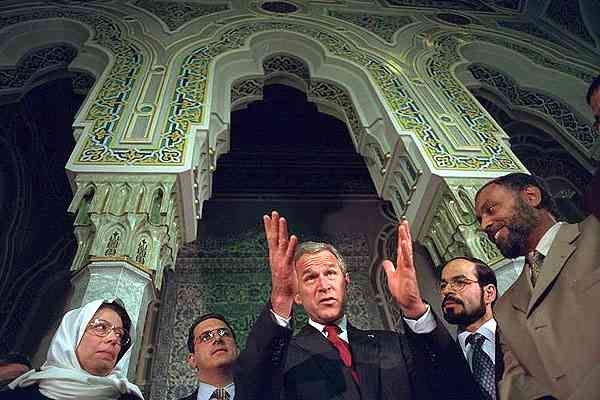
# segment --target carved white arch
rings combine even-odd
[[[228,51],[215,57],[210,64],[205,107],[206,111],[203,122],[192,127],[192,131],[196,141],[194,145],[194,164],[198,166],[196,170],[207,170],[206,166],[202,167],[202,158],[211,158],[209,168],[212,177],[216,158],[229,150],[229,131],[231,107],[230,91],[233,83],[243,78],[263,76],[262,63],[267,57],[282,53],[292,54],[307,64],[311,79],[329,81],[347,91],[358,115],[363,133],[360,143],[355,143],[356,151],[364,157],[367,153],[366,148],[369,143],[378,142],[384,154],[388,154],[392,160],[397,153],[406,156],[410,147],[410,157],[420,170],[425,161],[419,150],[411,133],[401,129],[396,121],[390,117],[391,112],[367,70],[351,61],[329,53],[325,47],[316,40],[295,32],[278,30],[260,32],[252,35],[241,48]],[[384,166],[375,173],[370,170],[373,181],[379,195],[384,199],[394,201],[394,177],[390,177]],[[200,218],[201,205],[193,204],[194,199],[202,201],[211,195],[201,198],[194,195],[193,182],[194,177],[189,176],[190,180],[182,185],[183,191],[184,214],[188,215],[192,213]],[[178,51],[171,60],[168,70],[177,70],[194,50],[198,48],[198,44],[189,43]],[[189,229],[189,220],[186,216],[186,241],[195,237],[195,229]],[[410,209],[416,214],[416,210],[427,207],[416,201]],[[395,204],[396,212],[402,212]],[[422,192],[426,191],[423,185]]]
[[[94,32],[90,27],[78,21],[61,18],[45,19],[33,20],[11,25],[0,31],[0,65],[7,66],[13,66],[31,49],[59,43],[69,44],[78,49],[78,54],[69,66],[70,71],[87,71],[97,79],[110,63],[113,58],[111,53],[102,47],[92,42]]]

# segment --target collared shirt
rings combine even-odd
[[[551,227],[547,230],[539,241],[535,249],[545,257],[547,256],[558,232],[561,226],[565,222],[557,222]],[[531,272],[529,268],[527,268],[527,275],[530,289],[534,289],[531,283]],[[523,267],[526,262],[526,258],[523,258]]]
[[[338,337],[347,343],[349,343],[347,328],[347,318],[344,314],[341,318],[333,323],[340,328],[340,332],[338,333]],[[309,322],[308,323],[320,332],[326,337],[328,336],[324,330],[326,325],[316,322],[309,318]]]
[[[564,224],[564,222],[557,222],[551,227],[547,230],[538,243],[535,249],[545,257],[547,256],[551,247],[560,228],[560,226]]]
[[[340,328],[340,332],[337,336],[347,343],[349,343],[347,327],[347,318],[344,314],[343,317],[333,323]],[[285,327],[291,330],[291,318],[285,318],[280,316],[271,309],[271,312],[275,322],[280,326]],[[326,337],[328,336],[324,331],[325,325],[320,323],[316,322],[309,318],[308,323],[320,332]]]
[[[200,381],[198,384],[198,389],[197,400],[209,400],[213,393],[218,387]],[[235,395],[235,386],[233,382],[223,387],[228,393],[231,399],[233,400]]]
[[[496,320],[492,318],[480,326],[475,332],[463,331],[458,334],[458,341],[471,369],[472,369],[472,365],[473,347],[470,343],[466,343],[468,337],[473,333],[479,333],[486,338],[482,345],[483,350],[490,358],[495,365],[495,349],[496,339],[495,339],[497,324]]]

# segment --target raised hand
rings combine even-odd
[[[287,222],[284,217],[280,217],[277,211],[272,211],[271,216],[264,215],[263,219],[269,251],[269,261],[271,272],[272,285],[271,300],[273,311],[277,314],[285,318],[290,317],[294,298],[297,290],[297,279],[293,263],[293,257],[298,240],[296,236],[288,236]]]
[[[412,242],[409,228],[408,221],[404,220],[398,227],[397,259],[395,268],[391,261],[386,260],[382,263],[387,276],[389,289],[394,299],[401,309],[404,316],[412,319],[416,319],[423,315],[426,311],[426,306],[421,297],[413,261]]]

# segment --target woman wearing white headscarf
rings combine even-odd
[[[144,399],[138,387],[128,381],[123,369],[128,364],[131,346],[130,339],[134,334],[130,319],[125,310],[117,301],[96,300],[78,309],[67,312],[53,338],[47,355],[47,359],[39,371],[30,371],[22,375],[9,384],[11,390],[0,393],[0,400],[18,399],[45,400],[43,399],[66,400],[70,399],[95,400]]]

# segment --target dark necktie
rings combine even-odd
[[[537,281],[540,273],[544,257],[541,253],[536,250],[527,255],[527,263],[530,269],[531,275],[531,282],[533,287],[535,287]]]
[[[210,400],[229,400],[230,396],[228,392],[223,388],[219,388],[214,391],[209,399]]]
[[[479,333],[472,333],[467,339],[467,343],[470,343],[472,348],[472,373],[475,380],[478,383],[483,399],[488,400],[496,400],[495,368],[493,363],[489,356],[483,351],[482,346],[485,340],[485,337]]]
[[[352,358],[350,350],[349,345],[338,336],[338,326],[334,325],[326,325],[324,330],[327,334],[327,338],[337,350],[344,366],[350,369],[354,380],[359,385],[359,378],[357,372],[353,369],[352,362]]]

